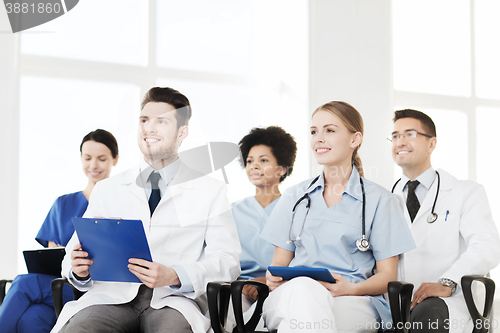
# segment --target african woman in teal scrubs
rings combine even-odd
[[[36,237],[37,241],[44,247],[58,247],[65,246],[75,231],[70,218],[82,216],[87,208],[89,196],[96,183],[101,180],[109,177],[112,167],[118,162],[118,146],[116,140],[112,134],[106,131],[99,129],[86,135],[83,139],[80,147],[83,170],[88,179],[87,187],[82,191],[63,195],[56,199]],[[0,322],[1,332],[8,333],[23,332],[38,333],[49,333],[56,320],[51,289],[51,282],[56,276],[41,274],[25,274],[16,276],[0,308]],[[73,298],[72,290],[68,287],[64,291],[64,301],[67,302]]]
[[[276,125],[265,128],[255,128],[240,141],[241,163],[245,168],[249,181],[256,187],[256,194],[232,204],[232,211],[237,227],[242,250],[240,261],[242,273],[238,279],[245,280],[254,280],[264,283],[266,271],[272,260],[274,252],[274,246],[261,238],[259,236],[281,195],[278,185],[292,172],[297,150],[296,143],[292,136]],[[255,288],[248,286],[243,289],[244,299],[244,310],[248,309],[257,296]]]

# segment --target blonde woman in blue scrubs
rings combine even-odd
[[[239,141],[241,160],[241,164],[245,169],[249,180],[255,187],[255,195],[243,199],[232,204],[232,212],[236,223],[242,250],[240,261],[242,273],[238,279],[243,280],[253,280],[266,283],[265,275],[268,267],[271,263],[274,253],[274,245],[260,238],[260,234],[281,195],[279,188],[279,184],[292,173],[296,155],[297,147],[294,138],[280,127],[270,126],[266,128],[255,128]],[[243,298],[243,309],[247,310],[256,299],[258,294],[253,286],[245,286],[242,293],[247,296]],[[226,330],[232,329],[234,319],[230,310]]]
[[[327,268],[335,279],[336,283],[319,282],[310,278],[301,277],[286,281],[267,272],[267,283],[272,291],[264,304],[263,314],[267,327],[280,333],[293,332],[373,332],[391,325],[390,309],[382,294],[386,293],[388,281],[396,280],[398,255],[415,248],[413,240],[396,197],[382,187],[363,178],[363,170],[358,151],[363,139],[363,119],[355,108],[344,102],[331,102],[321,106],[313,112],[310,132],[312,152],[318,164],[323,165],[323,171],[317,178],[308,180],[288,189],[277,204],[261,234],[262,238],[276,245],[272,266],[301,266]],[[362,225],[363,199],[362,183],[365,191],[365,236],[370,244],[364,252],[356,244],[363,234]],[[306,199],[297,205],[292,222],[292,209],[296,203],[307,192],[310,197],[310,208],[306,217]]]

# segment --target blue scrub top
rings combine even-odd
[[[296,253],[289,266],[321,267],[342,275],[348,280],[355,283],[365,280],[374,275],[375,261],[383,260],[414,249],[415,245],[397,198],[381,186],[363,178],[366,198],[365,217],[366,238],[370,241],[370,249],[364,253],[356,248],[356,240],[362,236],[362,190],[358,171],[354,166],[351,175],[342,196],[342,201],[328,208],[323,197],[324,177],[323,172],[317,181],[311,186],[312,178],[286,190],[273,211],[261,234],[262,238],[279,247]],[[310,195],[311,205],[300,236],[302,240],[286,245],[289,240],[289,230],[292,217],[292,209],[295,204],[307,191]],[[306,199],[297,206],[292,228],[291,239],[295,239],[301,227],[305,215]],[[383,297],[379,296],[371,297],[384,323],[392,322],[389,306]]]
[[[88,205],[88,202],[82,191],[68,194],[58,197],[52,206],[35,239],[43,246],[47,247],[50,240],[65,247],[75,231],[71,218],[76,217],[82,217],[86,210]]]
[[[245,280],[256,279],[254,278],[265,276],[267,268],[271,263],[274,255],[274,245],[262,239],[259,236],[267,221],[271,213],[279,200],[278,198],[264,208],[261,205],[254,196],[250,196],[232,204],[232,212],[236,223],[238,234],[240,240],[242,252],[240,258],[240,264],[242,273],[238,279]]]

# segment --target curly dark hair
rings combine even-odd
[[[251,148],[258,145],[264,145],[270,147],[272,153],[277,160],[278,164],[286,169],[286,173],[280,177],[280,183],[289,175],[292,173],[294,163],[296,158],[297,146],[294,138],[280,127],[276,126],[270,126],[266,128],[254,128],[245,136],[239,141],[240,153],[240,162],[243,167],[246,167],[246,161]]]

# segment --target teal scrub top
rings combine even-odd
[[[267,221],[271,213],[279,200],[279,197],[263,209],[260,203],[252,196],[243,199],[232,204],[232,212],[236,223],[238,234],[240,240],[242,252],[240,257],[241,273],[239,279],[243,280],[256,279],[254,278],[265,276],[267,268],[271,263],[274,255],[274,245],[259,237],[259,236]]]
[[[351,175],[342,195],[342,201],[328,208],[323,198],[324,182],[323,172],[311,186],[312,178],[286,190],[273,211],[261,234],[263,239],[281,248],[294,252],[294,257],[289,266],[321,267],[343,276],[348,280],[355,283],[365,280],[375,274],[375,262],[389,258],[414,249],[415,245],[398,200],[394,195],[379,185],[363,178],[366,198],[365,211],[366,237],[370,243],[369,251],[361,252],[356,246],[356,240],[362,236],[362,213],[363,195],[358,171],[354,166]],[[289,244],[289,231],[292,218],[292,209],[295,204],[307,191],[310,195],[311,201],[310,209],[303,226],[299,241]],[[380,295],[371,298],[380,315],[380,319],[385,323],[392,323],[389,306],[384,297]],[[295,239],[301,227],[305,214],[307,200],[303,200],[297,207],[291,230],[291,240]]]

